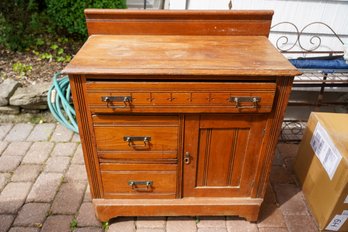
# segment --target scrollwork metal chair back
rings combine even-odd
[[[271,32],[275,28],[284,25],[288,25],[295,29],[295,42],[291,43],[288,35],[282,35],[276,40],[275,45],[278,50],[283,53],[326,53],[331,54],[342,53],[343,55],[343,50],[332,50],[326,51],[322,50],[318,50],[322,44],[322,37],[318,34],[310,35],[309,42],[314,46],[309,48],[304,46],[301,39],[304,35],[309,35],[305,32],[308,28],[316,25],[320,25],[326,28],[331,32],[334,37],[338,39],[339,42],[343,45],[344,43],[338,34],[334,31],[332,27],[331,27],[325,23],[321,22],[314,22],[310,23],[305,26],[300,30],[295,24],[290,22],[284,21],[285,22],[280,22],[276,24],[271,27]],[[302,50],[294,50],[295,47],[298,47]]]

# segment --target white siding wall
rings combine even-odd
[[[233,10],[241,9],[245,10],[250,9],[269,9],[274,10],[274,15],[272,25],[276,24],[283,21],[288,21],[294,23],[298,28],[300,30],[309,23],[318,21],[328,24],[342,39],[348,45],[348,0],[232,0]],[[307,28],[301,40],[303,46],[307,48],[315,46],[309,43],[313,34],[321,34],[321,46],[319,50],[342,50],[342,45],[337,39],[333,37],[331,31],[324,27],[319,25],[315,25]],[[229,0],[188,0],[188,9],[228,9]],[[288,35],[290,44],[296,37],[293,36],[294,28],[287,26],[278,26],[273,29],[269,39],[275,44],[280,35]],[[186,0],[169,0],[169,9],[185,9],[186,4]],[[319,41],[313,40],[314,44]]]
[[[186,0],[169,0],[169,3],[167,4],[169,7],[169,9],[174,9],[172,10],[179,9],[185,9],[186,5]]]
[[[228,9],[229,0],[215,0],[217,1],[211,0],[189,0],[189,4],[188,5],[189,9],[208,9],[215,10],[224,9]]]

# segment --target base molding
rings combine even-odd
[[[114,217],[123,216],[237,216],[242,217],[250,221],[257,221],[259,211],[263,199],[259,198],[183,198],[179,199],[93,199],[93,203],[95,208],[97,218],[101,221],[107,221]]]

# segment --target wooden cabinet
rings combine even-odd
[[[268,181],[270,167],[291,87],[293,76],[299,74],[276,50],[267,40],[272,14],[268,11],[140,11],[86,10],[86,16],[90,37],[63,72],[69,75],[86,167],[94,205],[98,218],[103,221],[119,216],[238,215],[252,221],[256,221]]]

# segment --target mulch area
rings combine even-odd
[[[34,85],[43,82],[50,82],[54,73],[62,70],[67,64],[67,62],[58,62],[54,60],[42,59],[37,55],[35,55],[31,49],[21,52],[17,52],[11,51],[5,48],[0,46],[0,83],[2,83],[5,79],[9,78],[19,81],[23,86]],[[83,42],[75,42],[72,44],[65,44],[64,50],[73,57],[76,53]],[[24,75],[19,74],[18,71],[14,71],[13,65],[18,62],[26,66],[30,66],[31,70],[26,72]],[[43,47],[38,51],[42,53],[49,51],[49,48]]]
[[[49,82],[55,72],[62,70],[66,64],[53,61],[50,62],[46,60],[39,60],[35,55],[28,52],[14,52],[6,50],[0,50],[0,84],[4,79],[10,78],[16,80],[22,84],[23,86],[27,86],[31,84],[34,84],[42,82]],[[13,65],[18,62],[19,62],[25,65],[30,65],[33,69],[22,76],[13,70]]]

